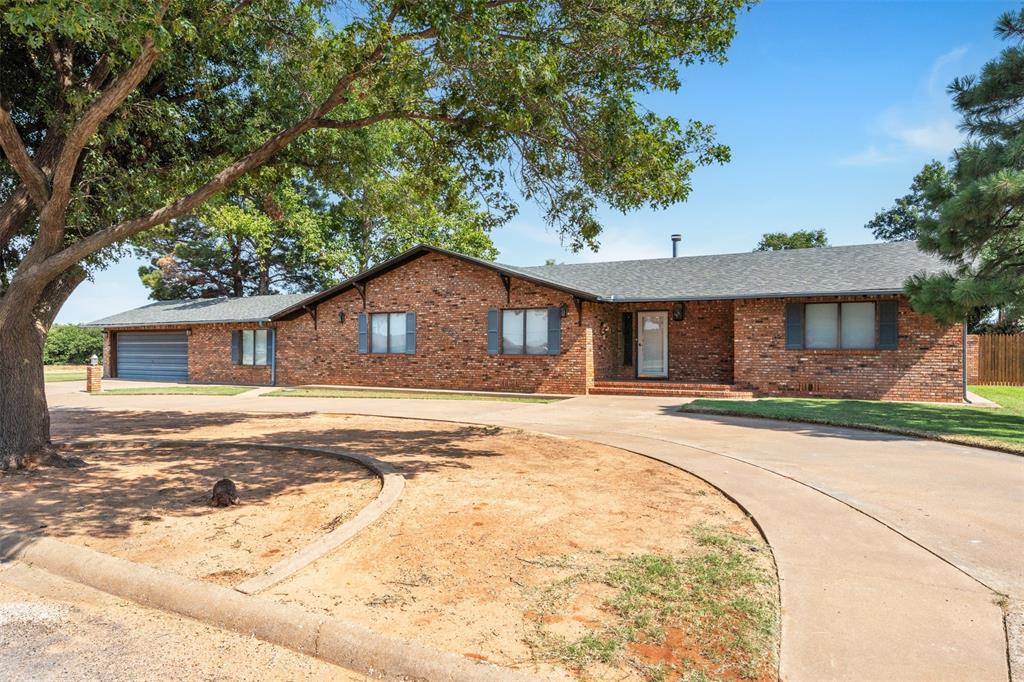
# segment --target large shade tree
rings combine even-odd
[[[955,108],[962,116],[961,128],[967,135],[966,142],[955,151],[949,167],[933,161],[914,180],[910,193],[897,201],[895,206],[879,214],[868,225],[877,237],[889,240],[917,238],[921,249],[938,255],[950,265],[945,273],[913,276],[905,287],[914,308],[948,324],[966,320],[976,322],[980,311],[1000,309],[1004,325],[1011,327],[1024,316],[1024,10],[1003,15],[996,24],[996,33],[1010,43],[997,58],[985,65],[978,76],[958,78],[949,86]]]
[[[137,241],[139,254],[148,256],[150,263],[139,268],[140,277],[153,299],[162,300],[257,295],[296,291],[311,291],[333,283],[333,276],[343,256],[333,248],[337,241],[329,222],[301,183],[273,178],[267,183],[245,178],[229,191],[211,200],[192,215],[146,232]]]
[[[357,136],[345,135],[314,146],[295,143],[269,165],[243,179],[191,215],[146,232],[134,240],[138,252],[151,262],[138,270],[143,283],[151,290],[150,297],[159,300],[299,292],[322,289],[422,242],[481,258],[493,259],[497,254],[490,233],[514,214],[514,204],[494,203],[499,197],[481,195],[457,165],[438,155],[420,129],[405,121],[387,121],[365,129]]]
[[[699,121],[680,122],[648,111],[636,101],[639,93],[679,88],[678,67],[724,59],[743,0],[383,0],[341,4],[332,22],[328,0],[8,0],[0,11],[0,247],[4,266],[0,319],[0,467],[20,467],[48,447],[49,429],[41,362],[43,340],[58,309],[91,269],[116,256],[127,239],[192,213],[301,139],[305,145],[330,144],[388,120],[414,122],[442,161],[456,163],[483,193],[501,196],[506,179],[515,181],[524,198],[540,203],[549,222],[573,249],[595,245],[601,229],[594,212],[601,203],[620,210],[665,206],[686,199],[695,167],[727,160],[729,150],[715,141],[711,127]]]

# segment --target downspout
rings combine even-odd
[[[965,318],[962,328],[962,397],[964,402],[970,402],[968,398],[968,336],[967,332],[968,322]]]
[[[271,386],[276,386],[276,359],[278,340],[276,337],[276,327],[271,327],[268,333],[272,335],[273,341],[271,359]]]

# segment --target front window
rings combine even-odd
[[[548,311],[545,307],[536,309],[515,309],[502,311],[502,353],[509,355],[544,355],[548,353]]]
[[[874,302],[847,302],[845,303],[824,303],[806,304],[805,309],[805,347],[811,349],[863,349],[874,348],[876,344],[875,307]]]
[[[397,353],[402,354],[406,353],[407,313],[375,313],[370,315],[370,329],[371,333],[370,346],[370,353]]]
[[[264,366],[268,364],[268,330],[263,329],[257,330],[245,330],[241,331],[241,365]]]

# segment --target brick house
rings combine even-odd
[[[108,376],[216,383],[299,385],[317,384],[572,394],[776,395],[943,401],[963,399],[963,326],[943,326],[913,311],[900,291],[908,275],[940,270],[941,262],[905,242],[829,248],[532,267],[505,266],[421,245],[318,294],[160,302],[92,323],[105,329]]]

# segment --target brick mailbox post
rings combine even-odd
[[[89,393],[100,393],[102,390],[101,382],[103,371],[103,367],[98,364],[98,357],[94,354],[91,359],[90,363],[87,367],[86,378],[86,391]]]

